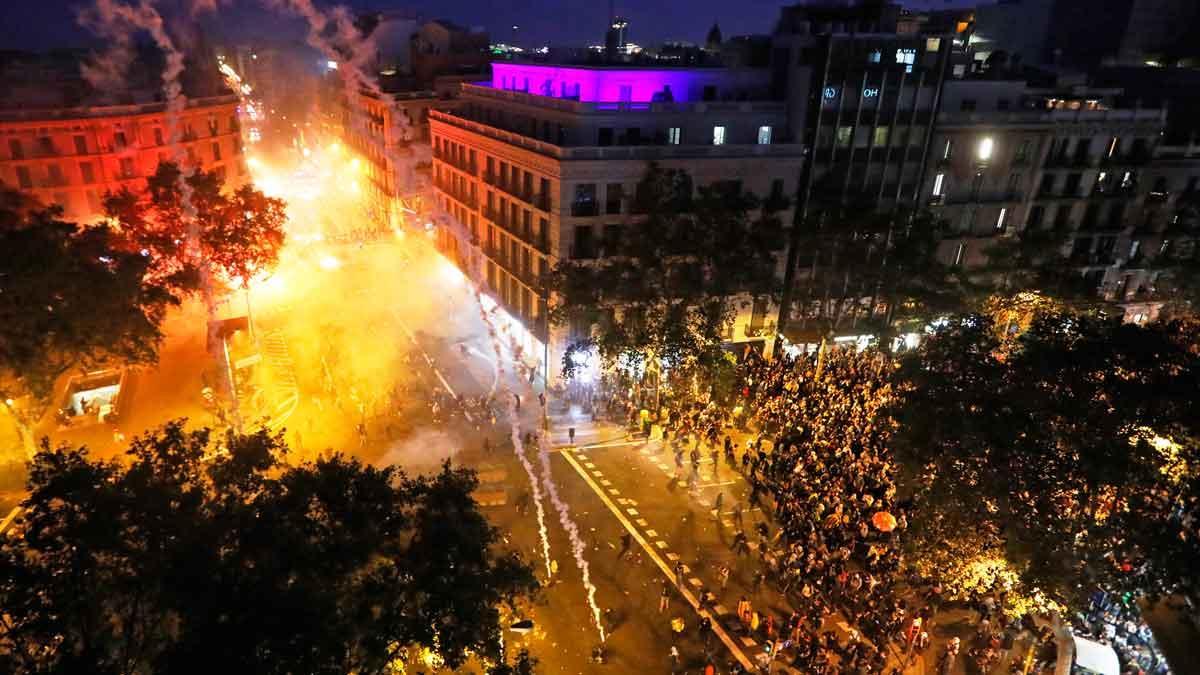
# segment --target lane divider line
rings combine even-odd
[[[564,451],[559,453],[603,502],[623,526],[634,538],[650,558],[659,568],[666,578],[671,580],[676,588],[699,616],[709,616],[713,631],[726,646],[747,672],[756,672],[757,666],[731,637],[714,615],[707,610],[701,611],[697,597],[677,578],[671,568],[633,525],[617,506],[586,473],[569,451]],[[655,544],[662,544],[665,548],[665,542],[660,541]]]

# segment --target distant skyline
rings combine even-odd
[[[484,28],[493,42],[513,42],[513,24],[520,26],[515,42],[524,46],[602,43],[609,5],[605,0],[510,0],[504,4],[483,0],[350,0],[344,3],[359,11],[386,9],[412,9],[427,18],[446,18],[464,26]],[[735,4],[726,0],[613,0],[616,13],[630,20],[629,39],[634,43],[650,45],[671,39],[702,43],[714,20],[719,23],[724,36],[771,32],[781,7],[795,3],[776,0],[741,0]],[[78,0],[7,0],[0,3],[0,48],[36,50],[95,45],[96,39],[75,23],[75,8],[89,3]],[[220,0],[221,16],[203,15],[200,21],[209,37],[251,41],[255,38],[285,39],[303,37],[302,23],[262,10],[260,0]],[[917,9],[960,7],[981,4],[960,0],[908,0],[902,4]],[[167,10],[184,6],[185,0],[161,0],[157,4]],[[329,7],[340,3],[316,0],[318,5]]]

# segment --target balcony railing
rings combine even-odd
[[[478,172],[478,163],[472,162],[468,159],[460,160],[451,153],[435,150],[433,154],[435,158],[471,175],[476,175]]]
[[[589,217],[599,215],[599,206],[598,202],[593,201],[591,202],[576,202],[571,205],[571,216],[576,217]]]

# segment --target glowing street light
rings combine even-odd
[[[985,137],[979,141],[977,148],[977,156],[982,161],[988,161],[992,156],[994,148],[994,140],[990,137]]]

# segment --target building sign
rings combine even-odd
[[[868,87],[863,89],[863,98],[873,98],[878,97],[879,93],[879,88]]]
[[[832,99],[837,97],[838,93],[837,88],[832,86],[824,88],[824,99]]]

